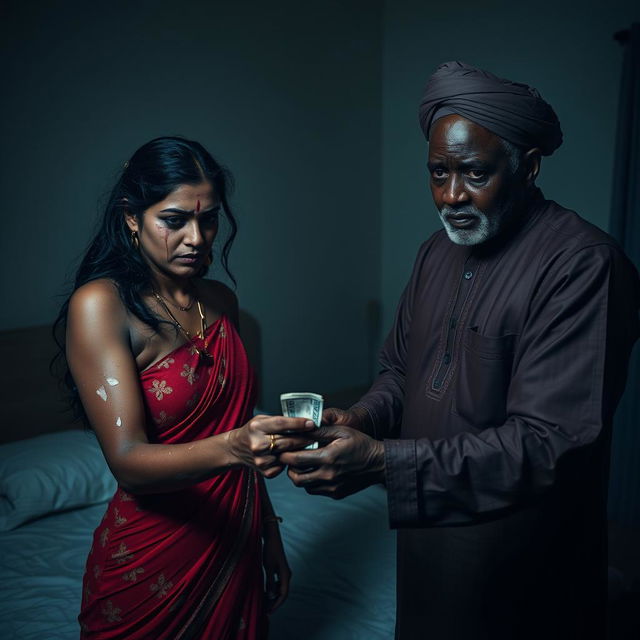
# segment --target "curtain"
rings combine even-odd
[[[625,50],[619,98],[618,118],[611,205],[610,232],[616,238],[636,267],[640,267],[640,23],[634,23],[629,31],[621,32],[615,36]],[[611,471],[609,494],[609,519],[627,526],[640,526],[640,347],[637,343],[631,359],[626,390],[615,416],[612,446]]]

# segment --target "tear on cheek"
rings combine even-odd
[[[104,387],[104,386],[101,385],[96,391],[96,393],[102,400],[106,402],[107,400],[107,393]]]
[[[166,257],[168,263],[169,260],[168,237],[170,231],[166,228],[156,223],[156,227],[160,236],[164,238],[166,253]]]

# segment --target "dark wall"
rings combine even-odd
[[[3,150],[0,169],[5,224],[0,239],[5,266],[0,276],[5,302],[0,308],[0,329],[41,324],[53,320],[64,284],[93,230],[99,197],[109,188],[119,167],[140,144],[158,135],[179,133],[200,140],[236,174],[237,188],[233,201],[241,227],[232,258],[241,305],[257,319],[262,329],[265,407],[275,410],[279,392],[295,390],[330,391],[367,382],[371,367],[371,300],[383,301],[383,332],[387,330],[418,246],[439,224],[428,192],[425,169],[426,145],[417,123],[417,106],[426,78],[442,60],[460,59],[537,87],[559,113],[566,141],[554,157],[544,161],[540,183],[546,194],[606,229],[608,223],[614,136],[621,53],[612,33],[640,19],[637,3],[626,0],[581,2],[541,0],[534,5],[503,1],[441,3],[421,0],[294,2],[222,1],[50,2],[23,3],[12,0],[2,5],[0,48],[6,61],[0,115]]]
[[[237,187],[233,202],[241,228],[231,257],[241,305],[259,320],[263,341],[265,407],[275,409],[279,392],[305,390],[322,392],[365,382],[368,375],[367,302],[378,297],[380,205],[381,1],[323,2],[196,1],[72,2],[5,2],[2,7],[2,49],[5,78],[0,110],[4,153],[0,162],[4,229],[2,235],[2,288],[4,303],[0,308],[0,329],[50,323],[56,315],[60,294],[94,228],[98,198],[110,187],[119,168],[139,145],[158,135],[180,134],[199,140],[235,174]]]

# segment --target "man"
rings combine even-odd
[[[370,390],[351,410],[327,409],[319,434],[322,447],[316,451],[288,452],[280,456],[295,484],[311,492],[340,498],[378,481],[386,484],[391,526],[398,529],[397,639],[445,640],[600,639],[605,637],[606,569],[606,495],[612,416],[624,387],[629,353],[638,335],[639,282],[637,273],[613,239],[572,212],[544,198],[535,184],[542,155],[550,155],[563,141],[555,111],[533,89],[454,61],[440,66],[428,82],[420,110],[420,122],[429,144],[430,187],[444,227],[420,247],[413,273],[399,303],[395,323],[381,352],[380,373]]]

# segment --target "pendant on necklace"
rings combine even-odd
[[[200,359],[201,363],[206,366],[211,366],[214,362],[213,356],[204,349],[197,349]]]

